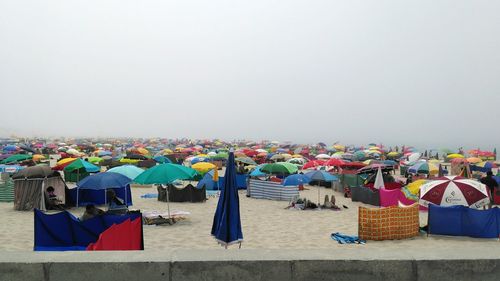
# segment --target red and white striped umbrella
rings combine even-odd
[[[441,177],[431,181],[421,186],[420,191],[420,204],[427,207],[430,203],[442,206],[453,206],[460,205],[478,209],[488,204],[490,200],[488,194],[487,187],[483,184],[477,181],[457,176],[448,176],[444,177]]]

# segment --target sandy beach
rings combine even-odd
[[[495,239],[477,239],[464,237],[428,236],[423,234],[413,239],[376,242],[368,241],[366,245],[341,245],[330,239],[330,233],[339,232],[351,235],[357,235],[358,206],[364,205],[343,197],[341,193],[320,186],[321,196],[335,194],[338,206],[345,205],[349,208],[340,211],[324,210],[319,211],[309,210],[305,211],[291,210],[286,210],[287,202],[248,198],[245,191],[239,191],[240,199],[241,217],[244,239],[242,247],[246,249],[336,249],[341,248],[356,251],[370,250],[375,251],[397,251],[401,249],[411,249],[417,252],[427,252],[431,255],[445,249],[453,248],[458,243],[463,247],[473,247],[479,243],[500,249],[500,243]],[[170,249],[216,249],[220,247],[210,235],[213,217],[217,203],[217,198],[212,197],[204,203],[170,203],[171,210],[179,210],[191,212],[188,219],[171,226],[167,225],[159,226],[144,225],[144,242],[146,251],[160,251]],[[33,223],[33,211],[24,212],[13,210],[13,203],[0,203],[0,251],[32,251],[34,234]],[[143,211],[167,211],[167,206],[165,202],[160,202],[155,198],[149,199],[139,197],[145,193],[156,193],[155,187],[140,188],[132,187],[134,205],[130,209],[139,209]],[[307,190],[301,191],[301,196],[316,201],[318,195],[317,186],[306,186]],[[420,212],[420,224],[425,226],[427,219],[427,212]],[[72,208],[71,212],[79,217],[83,212],[83,208]]]

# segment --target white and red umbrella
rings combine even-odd
[[[440,177],[421,186],[420,191],[420,204],[427,207],[429,204],[433,204],[443,206],[453,206],[460,205],[478,209],[488,204],[490,200],[488,194],[487,187],[483,184],[477,181],[457,176],[448,176],[444,177]]]

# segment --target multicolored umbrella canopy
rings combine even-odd
[[[471,166],[471,170],[475,170],[483,172],[487,172],[492,170],[490,169],[498,168],[498,167],[494,162],[490,161],[486,161],[472,165]]]
[[[408,170],[410,173],[421,174],[434,175],[438,174],[439,170],[439,166],[433,163],[432,163],[425,161],[420,161],[415,164],[416,165],[411,166]]]
[[[112,172],[121,174],[133,180],[139,175],[144,172],[144,170],[134,165],[123,165],[111,169],[106,172]]]
[[[477,181],[457,176],[445,176],[431,181],[425,184],[420,187],[420,204],[427,207],[429,204],[433,204],[443,206],[453,206],[460,205],[478,209],[486,205],[490,202],[487,187],[483,184]]]
[[[85,169],[85,171],[90,173],[93,172],[99,172],[100,170],[100,168],[88,162],[78,158],[78,159],[72,162],[64,168],[64,171],[68,172],[72,172],[72,171],[81,169]]]
[[[335,176],[325,171],[321,171],[317,170],[319,171],[311,171],[305,174],[310,180],[321,181],[329,182],[338,180],[338,177]]]
[[[167,184],[171,183],[176,180],[189,180],[193,179],[197,175],[198,175],[197,171],[191,168],[176,164],[164,163],[153,167],[147,170],[135,178],[134,182],[142,184]]]
[[[264,164],[260,169],[260,171],[267,173],[274,174],[292,174],[297,172],[298,170],[297,166],[291,163],[283,162],[276,162],[278,163],[274,163]]]

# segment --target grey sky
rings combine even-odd
[[[398,143],[433,146],[468,146],[494,147],[500,140],[498,107],[500,99],[500,1],[399,1],[293,1],[167,1],[14,1],[0,0],[0,82],[1,110],[0,135],[12,132],[33,135],[100,136],[159,136],[164,137],[277,139],[298,142],[337,141],[360,144],[371,142]]]

